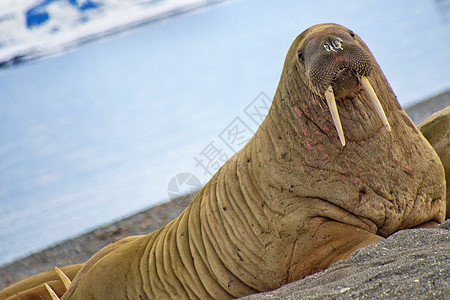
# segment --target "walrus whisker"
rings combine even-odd
[[[324,110],[324,107],[325,103],[323,99],[324,98],[317,95],[317,94],[311,91],[309,91],[309,96],[314,102],[315,103],[319,106],[323,113]]]
[[[47,283],[44,283],[44,285],[49,293],[52,299],[53,300],[60,300],[56,293],[53,290]]]
[[[370,83],[367,78],[368,77],[362,76],[358,76],[360,82],[365,92],[368,94],[369,98],[378,114],[381,119],[382,123],[385,125],[389,132],[391,129],[388,121],[380,102]]]
[[[334,93],[331,85],[330,85],[324,94],[327,101],[328,106],[336,129],[342,146],[345,146],[346,142],[341,123],[336,104]]]
[[[62,270],[57,267],[54,268],[56,272],[60,278],[66,288],[67,289],[68,289],[71,283],[71,280],[64,274]]]

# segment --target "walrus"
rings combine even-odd
[[[164,227],[147,235],[131,237],[108,246],[97,253],[84,266],[68,268],[75,276],[72,282],[66,278],[67,291],[56,290],[55,299],[129,299],[230,299],[273,289],[327,268],[360,248],[376,242],[401,229],[433,226],[445,221],[445,187],[443,167],[436,153],[401,108],[388,82],[367,46],[353,31],[336,24],[319,24],[307,29],[296,38],[288,51],[279,83],[269,113],[255,134],[244,147],[227,161],[201,190],[188,207],[174,220]],[[38,295],[50,299],[51,286],[46,282],[60,277],[54,272],[44,280],[31,278],[19,288],[11,287],[0,293],[4,297]]]
[[[450,218],[450,145],[450,105],[444,109],[435,113],[418,125],[419,130],[430,143],[438,155],[444,167],[447,193],[446,198],[446,219]]]

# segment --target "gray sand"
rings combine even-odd
[[[346,260],[338,263],[328,270],[318,273],[269,293],[251,296],[245,299],[389,299],[450,299],[450,231],[442,229],[419,229],[402,231],[377,244],[361,249]],[[61,266],[86,262],[96,252],[106,245],[123,237],[131,235],[147,234],[163,226],[179,215],[189,203],[192,195],[151,208],[122,220],[102,227],[19,260],[0,268],[0,290],[26,277]],[[450,90],[405,109],[416,125],[433,113],[450,105]],[[450,222],[446,221],[446,227],[450,230]]]

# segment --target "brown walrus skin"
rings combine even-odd
[[[307,29],[295,39],[287,55],[278,87],[270,111],[253,138],[218,171],[181,215],[166,226],[150,234],[113,243],[92,257],[78,273],[62,299],[166,299],[199,298],[228,299],[273,289],[326,268],[360,248],[375,242],[401,229],[434,225],[445,220],[445,187],[443,167],[436,153],[403,111],[377,63],[363,41],[347,28],[334,24],[320,24]],[[343,130],[338,136],[324,96],[327,91],[333,91]],[[363,77],[369,81],[388,118],[383,120],[370,101],[367,90],[362,88]],[[13,286],[2,295],[13,295],[18,292]],[[34,286],[43,283],[36,279]]]
[[[450,105],[447,108],[435,113],[420,124],[418,127],[421,132],[430,143],[438,155],[444,167],[445,173],[447,197],[446,200],[446,219],[450,218],[450,145]]]

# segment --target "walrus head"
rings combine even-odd
[[[340,98],[353,96],[362,88],[374,106],[381,120],[388,130],[391,130],[390,126],[379,100],[367,77],[372,73],[372,64],[370,56],[360,43],[361,42],[351,30],[344,29],[339,27],[333,26],[319,32],[312,31],[307,38],[302,41],[297,49],[297,55],[300,63],[304,63],[306,71],[307,83],[311,91],[317,95],[325,98],[342,145],[344,147],[346,142],[336,104],[336,97]]]

